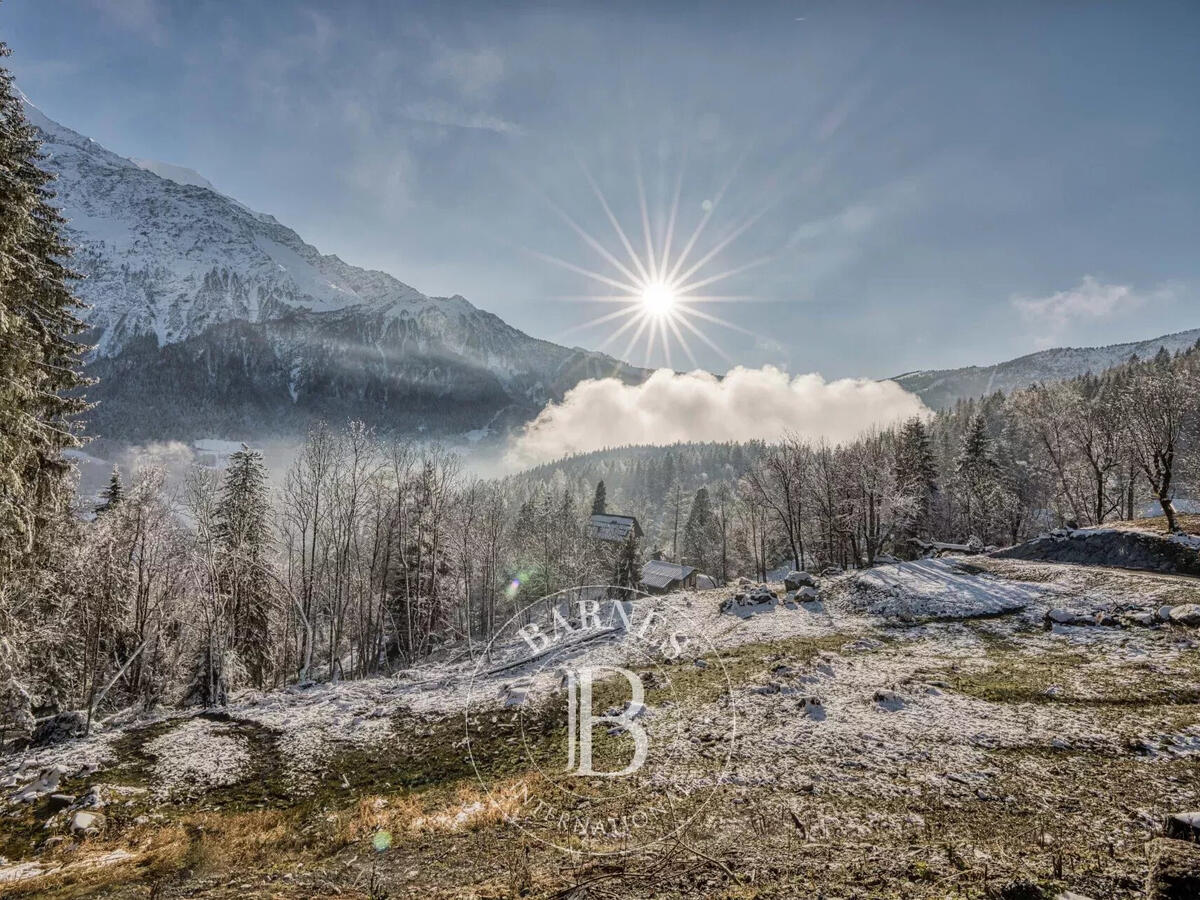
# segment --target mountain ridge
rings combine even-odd
[[[55,201],[67,219],[66,236],[75,249],[71,263],[84,277],[77,289],[87,308],[88,374],[102,379],[89,396],[99,402],[88,418],[89,430],[100,436],[135,440],[216,435],[238,437],[269,428],[272,433],[302,431],[314,417],[355,413],[384,429],[476,431],[522,424],[585,377],[614,376],[633,383],[650,373],[600,353],[531,337],[458,295],[431,297],[385,272],[356,267],[305,242],[294,230],[201,183],[199,174],[166,163],[139,164],[46,117],[25,98],[26,115],[41,133],[46,166],[57,176]],[[346,367],[347,359],[359,359],[361,373]]]
[[[931,408],[944,409],[953,406],[958,400],[981,396],[998,391],[1008,393],[1041,381],[1063,380],[1092,372],[1097,373],[1125,362],[1134,354],[1142,358],[1154,355],[1162,346],[1174,353],[1200,341],[1200,327],[1141,340],[1094,347],[1065,347],[1042,350],[987,366],[974,365],[955,368],[914,370],[888,378],[916,394]]]

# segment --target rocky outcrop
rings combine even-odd
[[[1200,576],[1200,554],[1190,541],[1147,532],[1106,528],[1087,529],[1060,529],[1013,547],[994,552],[994,557],[1103,566],[1110,566],[1166,573]]]

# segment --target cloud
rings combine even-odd
[[[439,100],[429,100],[408,105],[403,111],[403,115],[411,120],[439,126],[492,131],[503,134],[522,134],[522,128],[517,124],[487,113],[460,109],[453,105]]]
[[[1041,346],[1049,346],[1056,342],[1071,326],[1080,321],[1105,319],[1135,310],[1152,301],[1170,299],[1173,295],[1172,288],[1164,286],[1147,293],[1139,292],[1129,285],[1106,284],[1087,274],[1075,288],[1057,292],[1043,298],[1013,297],[1011,302],[1025,323],[1038,330],[1037,343]]]
[[[771,365],[756,369],[736,367],[722,379],[702,371],[680,374],[662,368],[640,385],[629,386],[613,378],[583,381],[565,395],[563,402],[549,404],[510,445],[505,462],[514,467],[533,465],[569,454],[632,444],[664,445],[682,441],[775,440],[789,433],[805,438],[835,442],[849,440],[873,426],[885,426],[928,411],[920,399],[889,380],[844,379],[828,382],[819,373],[793,376]]]

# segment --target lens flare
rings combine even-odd
[[[583,172],[622,248],[614,253],[559,206],[542,196],[563,222],[606,262],[609,271],[596,271],[556,257],[531,251],[532,255],[596,282],[617,293],[579,296],[568,299],[617,304],[621,307],[567,329],[567,333],[610,323],[617,325],[596,349],[604,351],[625,342],[618,355],[628,360],[640,342],[644,342],[644,365],[650,365],[651,356],[661,352],[668,367],[672,367],[672,346],[681,347],[693,366],[699,366],[688,339],[694,337],[729,363],[731,359],[699,325],[703,322],[750,334],[747,330],[697,307],[704,304],[755,299],[747,296],[705,294],[698,291],[769,261],[771,256],[711,273],[705,271],[730,245],[762,217],[763,210],[729,226],[705,249],[704,235],[728,187],[729,181],[699,207],[703,213],[678,252],[674,245],[680,217],[682,168],[675,180],[673,195],[664,223],[652,223],[639,163],[635,160],[635,179],[641,235],[635,239],[622,225],[603,191],[582,162]],[[643,244],[640,253],[634,241]]]

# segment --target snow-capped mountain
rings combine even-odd
[[[151,161],[126,159],[52,120],[26,102],[26,115],[42,133],[47,167],[57,174],[56,199],[68,221],[68,238],[77,249],[71,263],[85,278],[78,287],[91,328],[89,370],[102,381],[88,396],[101,402],[89,423],[99,435],[137,439],[214,434],[241,437],[260,430],[291,432],[317,416],[359,415],[384,427],[463,431],[523,422],[584,377],[613,374],[636,381],[648,374],[609,357],[532,338],[459,297],[430,297],[385,273],[357,268],[304,242],[296,232],[216,191],[206,179],[189,169]]]
[[[1173,353],[1192,346],[1200,339],[1200,328],[1146,340],[1091,348],[1058,348],[1041,351],[986,367],[972,366],[955,369],[918,371],[902,374],[891,379],[920,397],[930,407],[936,409],[950,408],[958,399],[981,396],[998,391],[1007,393],[1040,382],[1063,380],[1088,373],[1098,373],[1128,361],[1133,354],[1143,359],[1154,356],[1163,347]]]
[[[192,169],[156,160],[152,160],[134,157],[130,157],[130,161],[140,168],[151,172],[163,178],[184,186],[196,186],[215,191],[215,187],[208,180]]]

